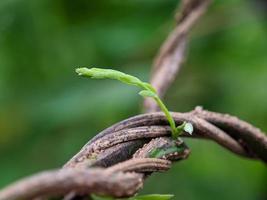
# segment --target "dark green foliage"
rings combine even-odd
[[[95,134],[116,122],[139,113],[141,109],[141,100],[136,94],[136,89],[109,81],[89,82],[73,75],[74,66],[104,66],[129,73],[148,81],[152,61],[160,45],[168,34],[174,24],[173,17],[174,9],[177,4],[176,0],[119,1],[115,0],[96,1],[84,0],[0,0],[0,173],[0,187],[21,177],[42,170],[60,167],[82,147]],[[189,111],[197,105],[202,105],[207,109],[236,115],[267,131],[267,94],[266,90],[267,64],[267,27],[266,15],[255,7],[254,1],[234,0],[215,1],[207,14],[191,34],[186,62],[175,83],[168,92],[165,101],[171,111]],[[154,175],[149,178],[144,188],[143,193],[169,193],[175,195],[175,199],[198,200],[215,199],[219,200],[230,199],[266,199],[267,172],[265,166],[259,162],[255,162],[235,156],[209,141],[185,141],[193,149],[189,159],[176,165],[167,173]],[[98,90],[106,90],[99,94]]]

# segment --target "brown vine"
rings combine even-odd
[[[185,159],[189,156],[190,150],[187,148],[178,155],[170,155],[169,157],[151,158],[148,156],[151,149],[168,144],[173,141],[170,139],[171,131],[164,114],[160,112],[153,112],[157,110],[156,104],[153,101],[145,100],[145,107],[149,113],[135,116],[120,122],[106,129],[97,135],[92,139],[74,156],[65,165],[62,169],[53,170],[36,174],[16,182],[4,188],[0,192],[0,200],[43,199],[53,196],[61,197],[66,200],[77,199],[82,199],[83,195],[87,195],[92,193],[102,195],[110,195],[116,197],[124,197],[133,196],[142,186],[147,176],[153,172],[164,171],[168,170],[171,166],[172,162]],[[248,123],[228,114],[217,113],[205,110],[200,107],[198,107],[190,112],[184,113],[173,112],[172,115],[176,124],[180,124],[185,121],[191,122],[194,127],[194,131],[193,136],[183,132],[181,137],[189,137],[195,139],[206,139],[211,140],[235,154],[250,159],[259,160],[266,164],[267,162],[267,137],[264,132]],[[162,98],[178,73],[184,58],[188,34],[190,30],[196,22],[205,12],[210,2],[209,0],[183,0],[180,12],[177,18],[177,25],[162,46],[155,61],[151,79],[151,83],[157,90]]]

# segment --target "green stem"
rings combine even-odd
[[[122,82],[130,85],[134,85],[144,89],[139,94],[144,97],[151,97],[156,101],[158,105],[165,114],[167,119],[169,122],[172,131],[172,135],[173,139],[177,139],[177,138],[180,134],[183,127],[185,127],[185,123],[183,126],[177,127],[176,128],[175,122],[167,108],[161,100],[157,94],[157,92],[155,88],[150,84],[142,81],[136,77],[123,73],[122,72],[110,69],[92,68],[91,69],[85,68],[77,68],[76,71],[79,75],[86,76],[91,78],[100,79],[104,79],[106,78],[118,80]],[[193,129],[191,128],[189,127],[189,130]]]
[[[158,104],[161,109],[165,114],[167,119],[168,119],[172,132],[172,136],[175,140],[177,138],[179,134],[178,133],[178,132],[176,128],[175,122],[167,108],[158,96],[157,94],[154,98],[155,100]]]

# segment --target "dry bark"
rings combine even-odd
[[[151,150],[167,145],[172,145],[174,140],[170,139],[171,131],[167,120],[164,114],[160,112],[154,112],[135,116],[120,122],[106,129],[97,135],[92,139],[74,156],[65,165],[62,169],[44,172],[29,177],[16,182],[5,188],[0,191],[0,200],[18,200],[29,199],[42,200],[48,197],[61,195],[64,200],[83,199],[87,195],[92,193],[117,197],[123,197],[132,196],[141,188],[146,177],[153,172],[168,170],[173,162],[185,159],[189,156],[190,150],[186,147],[182,152],[165,155],[159,158],[149,158]],[[267,164],[267,137],[265,133],[250,124],[231,115],[211,112],[198,107],[191,112],[183,113],[173,112],[172,115],[177,125],[185,121],[193,123],[194,128],[194,132],[192,136],[182,132],[182,137],[189,137],[195,139],[208,139],[213,141],[237,155],[247,158],[261,161]],[[158,92],[160,97],[163,97],[166,91],[173,81],[180,69],[185,53],[186,45],[188,37],[188,33],[196,22],[203,14],[206,10],[210,2],[209,0],[183,0],[180,12],[177,18],[177,25],[162,46],[155,61],[152,75],[151,82]],[[146,99],[145,104],[147,111],[156,111],[158,106],[152,101]]]

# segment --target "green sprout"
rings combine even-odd
[[[175,195],[167,194],[150,194],[148,195],[143,195],[137,196],[126,198],[121,198],[119,199],[111,197],[100,196],[96,195],[91,195],[92,199],[95,200],[169,200],[173,198],[174,196]]]
[[[95,79],[111,79],[118,80],[122,82],[127,84],[136,86],[142,89],[138,94],[144,97],[150,97],[154,99],[160,108],[164,113],[170,125],[172,133],[172,138],[177,139],[180,134],[184,131],[189,132],[187,133],[192,134],[193,130],[193,127],[191,123],[184,122],[183,124],[177,127],[176,128],[175,122],[169,111],[157,94],[156,90],[155,89],[151,84],[142,81],[136,77],[124,73],[119,71],[110,69],[94,68],[77,68],[76,71],[78,75]]]

